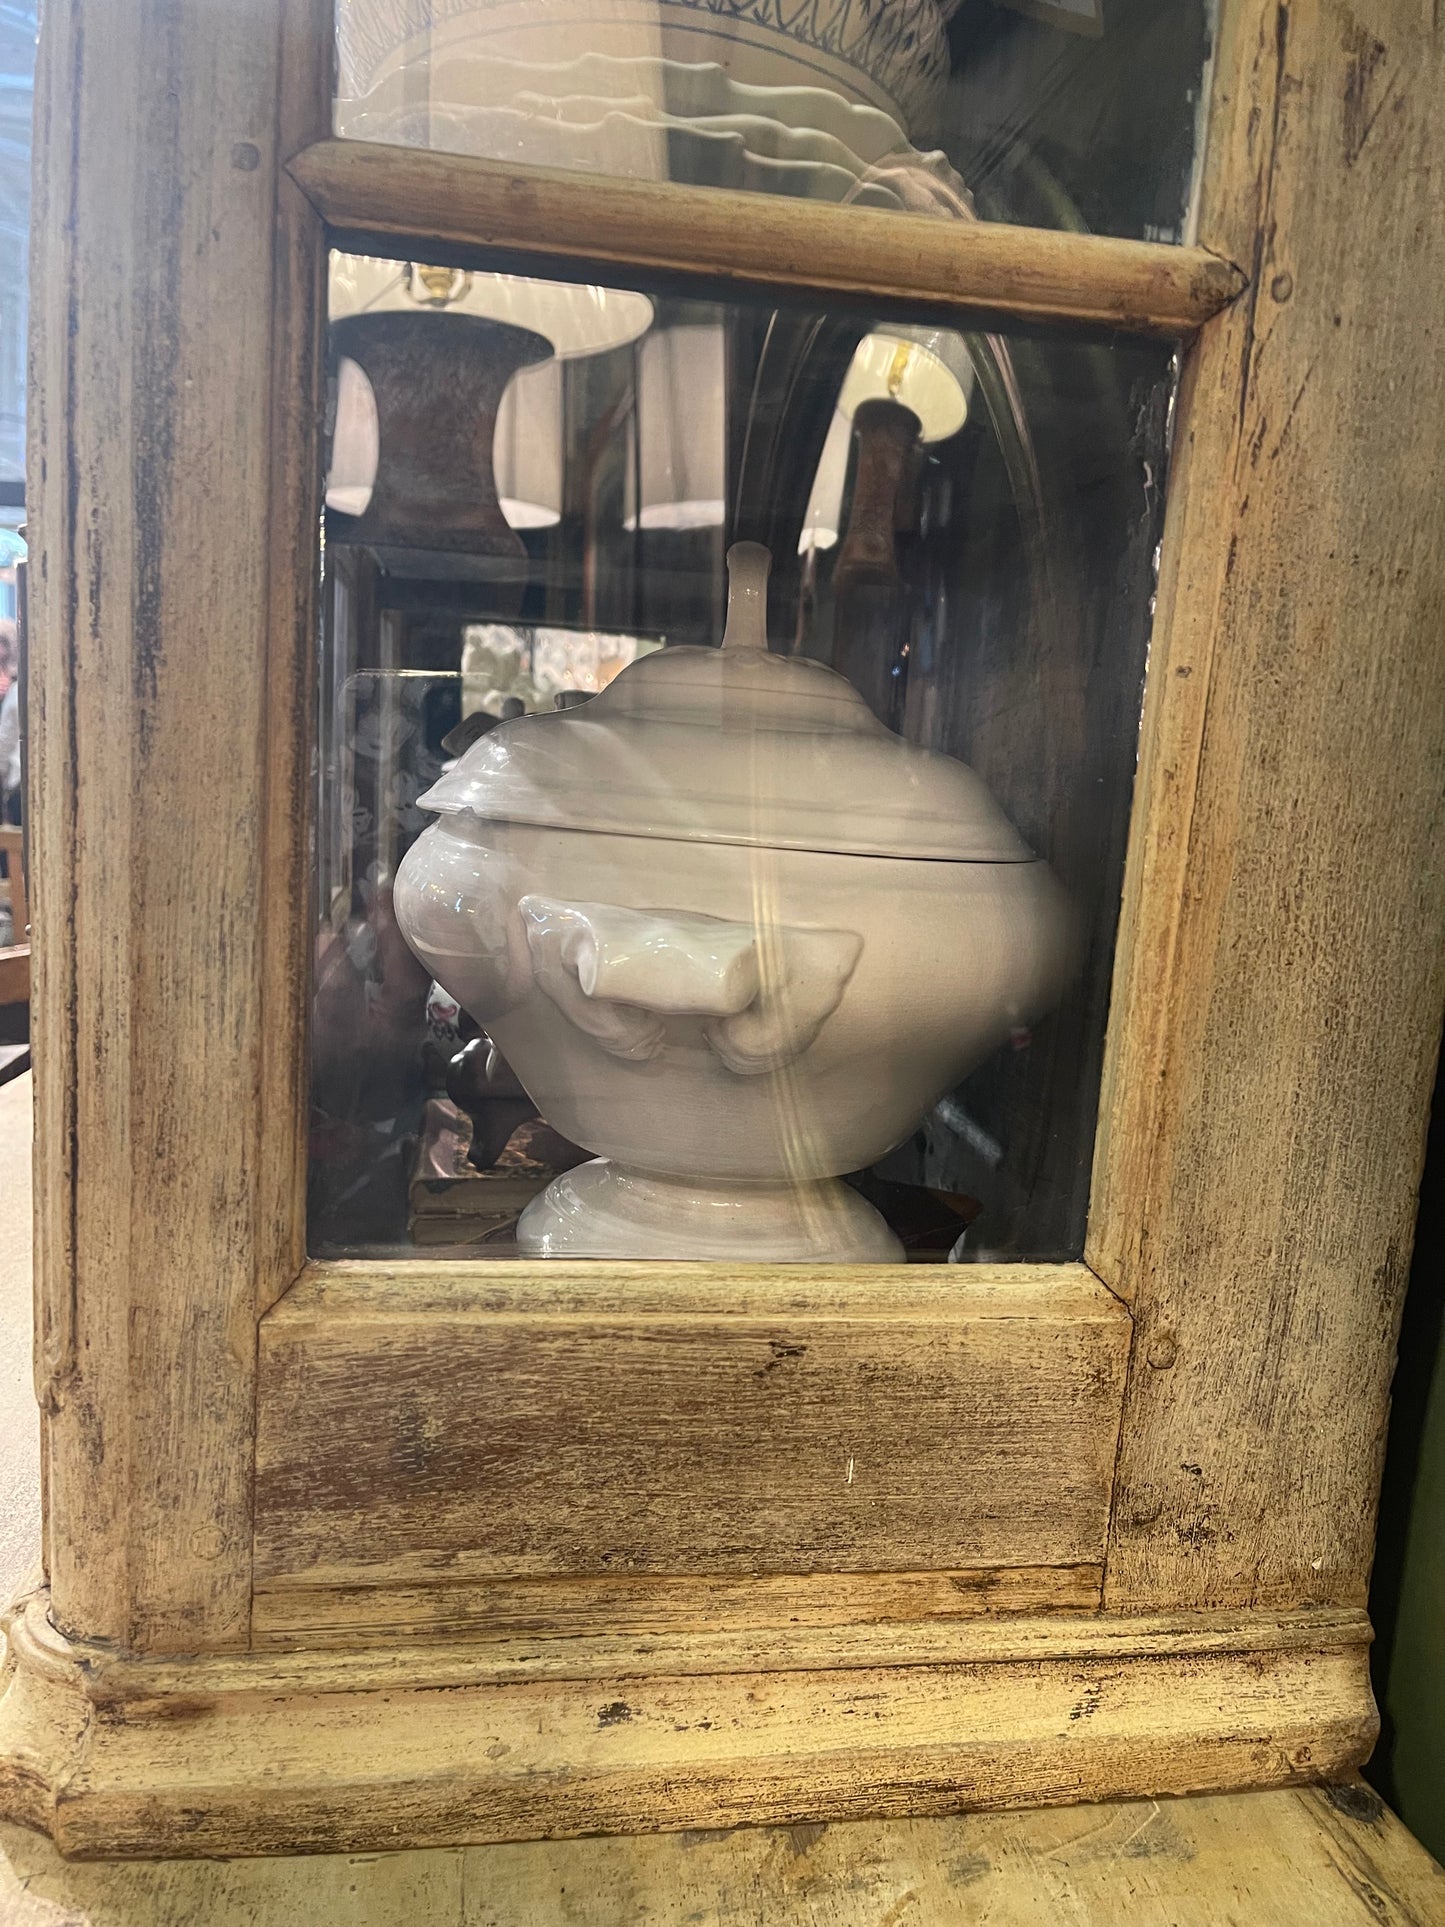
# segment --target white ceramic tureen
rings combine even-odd
[[[522,717],[485,735],[420,801],[440,815],[403,860],[394,895],[402,932],[431,973],[486,1028],[551,1126],[600,1156],[560,1177],[522,1215],[518,1242],[535,1255],[783,1260],[892,1260],[903,1254],[881,1217],[837,1176],[868,1166],[911,1133],[934,1100],[1057,993],[1066,961],[1068,917],[1061,891],[969,767],[887,732],[847,681],[816,662],[769,653],[764,625],[769,552],[747,543],[730,551],[730,610],[722,648],[672,647],[635,662],[592,702],[560,713]]]

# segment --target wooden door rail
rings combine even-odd
[[[290,174],[346,247],[391,255],[419,251],[439,262],[484,251],[491,266],[567,280],[643,280],[699,293],[747,294],[794,302],[860,301],[874,311],[938,312],[972,320],[1084,324],[1163,338],[1186,337],[1232,301],[1247,284],[1238,267],[1205,249],[788,199],[730,190],[602,178],[397,146],[328,138],[302,150],[290,161]]]

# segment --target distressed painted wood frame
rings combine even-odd
[[[329,6],[315,0],[57,2],[47,9],[37,101],[31,696],[37,1118],[38,1391],[45,1435],[46,1583],[16,1608],[0,1727],[0,1800],[77,1852],[246,1852],[906,1812],[1265,1783],[1343,1771],[1372,1744],[1364,1607],[1383,1426],[1445,980],[1440,859],[1445,553],[1436,537],[1445,433],[1438,322],[1445,32],[1424,0],[1225,0],[1195,248],[1176,249],[778,205],[763,234],[732,197],[583,183],[329,140]],[[919,1273],[306,1265],[303,1220],[310,700],[327,223],[377,244],[423,233],[557,273],[631,261],[687,280],[859,292],[865,263],[884,294],[957,314],[1095,320],[1188,335],[1084,1265]],[[575,1430],[539,1440],[536,1359],[568,1390]],[[630,1360],[641,1406],[608,1412]],[[664,1504],[645,1455],[674,1451]]]

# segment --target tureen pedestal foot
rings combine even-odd
[[[778,1262],[901,1262],[906,1254],[878,1212],[847,1185],[836,1179],[793,1184],[773,1181],[713,1180],[660,1176],[606,1159],[594,1159],[558,1177],[522,1214],[516,1234],[521,1251],[532,1256]]]

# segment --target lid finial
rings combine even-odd
[[[727,619],[722,644],[723,649],[755,649],[767,652],[767,585],[772,562],[771,552],[766,546],[753,542],[737,542],[727,552],[729,581]]]

